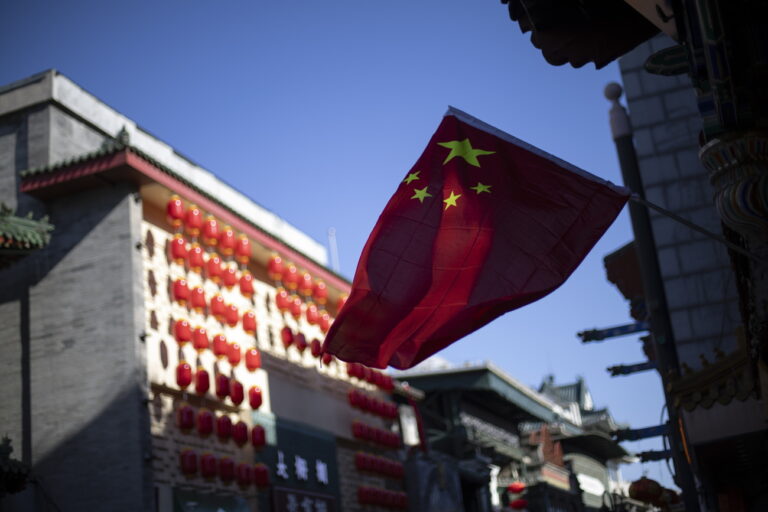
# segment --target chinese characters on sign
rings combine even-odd
[[[331,496],[303,491],[294,489],[288,489],[276,487],[274,490],[274,507],[275,512],[335,512],[335,498]]]
[[[294,473],[297,480],[304,481],[309,481],[310,467],[306,458],[299,455],[294,455]],[[319,459],[315,459],[314,468],[315,466],[314,478],[316,482],[327,486],[329,482],[328,473],[328,467],[325,461]],[[277,450],[277,454],[276,475],[282,479],[287,480],[291,478],[288,465],[285,461],[286,457],[282,450]]]

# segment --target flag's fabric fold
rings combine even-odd
[[[518,140],[455,109],[450,109],[414,167],[408,172],[380,216],[362,252],[348,300],[333,323],[324,344],[324,350],[344,360],[381,368],[389,365],[405,370],[501,315],[546,296],[566,280],[613,221],[629,197],[628,190],[605,181]]]

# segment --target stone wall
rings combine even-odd
[[[635,144],[647,199],[679,215],[716,233],[721,233],[720,220],[712,202],[713,190],[698,159],[698,136],[701,126],[694,92],[687,75],[668,77],[649,74],[642,67],[649,54],[675,44],[666,36],[660,35],[645,43],[620,59],[620,66],[635,138]],[[738,297],[727,251],[723,245],[651,210],[652,227],[680,362],[694,369],[702,367],[701,356],[713,361],[716,348],[728,354],[736,348],[735,330],[741,321],[738,310]]]

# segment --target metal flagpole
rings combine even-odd
[[[668,312],[665,290],[662,282],[649,215],[645,206],[635,201],[631,201],[628,206],[638,254],[653,340],[655,346],[656,362],[662,381],[669,413],[670,424],[678,424],[678,411],[670,402],[667,385],[668,380],[680,372],[672,328]],[[612,134],[616,147],[624,183],[638,199],[645,200],[644,191],[633,140],[633,135],[628,114],[619,102],[622,92],[621,86],[616,83],[609,83],[605,89],[605,97],[613,103],[610,112],[610,122]],[[679,433],[674,428],[670,436],[671,453],[675,469],[675,482],[682,489],[685,508],[687,512],[696,512],[700,510],[696,486],[691,468],[688,464],[683,452]]]

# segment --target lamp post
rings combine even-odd
[[[654,239],[648,212],[644,206],[630,201],[629,212],[639,258],[642,278],[656,358],[656,364],[661,377],[668,407],[670,424],[678,425],[678,411],[670,403],[667,383],[679,375],[677,354],[674,342],[674,337],[667,306],[666,295],[661,277]],[[610,125],[618,156],[624,184],[636,195],[644,200],[644,191],[633,140],[633,134],[629,117],[626,111],[619,101],[623,91],[618,83],[609,83],[605,89],[605,97],[613,103],[610,112]],[[674,428],[669,437],[673,461],[675,468],[675,482],[682,490],[686,511],[693,512],[700,510],[697,491],[691,469],[681,449],[681,438]]]

